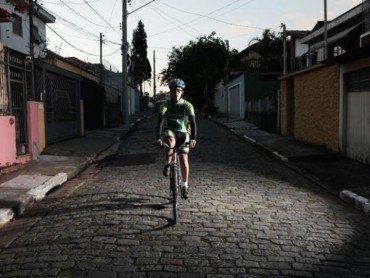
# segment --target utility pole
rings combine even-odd
[[[127,57],[128,48],[127,37],[127,0],[122,0],[122,88],[121,103],[122,117],[122,121],[123,125],[128,126],[129,126],[129,108],[128,94],[127,71],[127,62],[128,64]]]
[[[29,34],[30,38],[29,39],[30,49],[30,53],[31,79],[31,88],[30,88],[32,99],[35,100],[34,72],[34,48],[33,29],[33,0],[29,0]]]
[[[327,0],[324,0],[324,59],[325,61],[328,57],[328,42],[327,25]]]
[[[100,35],[100,85],[103,85],[103,65],[102,58],[103,54],[102,52],[103,36],[101,32]]]
[[[155,61],[156,63],[155,58],[155,49],[153,52],[153,96],[155,103],[156,101],[156,70]]]
[[[287,46],[286,29],[286,25],[282,23],[281,26],[283,30],[283,61],[283,74],[284,76],[287,72]]]
[[[227,86],[228,81],[229,69],[229,40],[227,40],[225,41],[226,45],[226,52],[227,50],[226,57],[226,71],[224,83],[224,88],[226,104],[225,110],[226,110],[227,119],[229,119],[230,115],[229,103],[229,98]]]

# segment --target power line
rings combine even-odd
[[[107,24],[109,27],[120,35],[111,24],[104,19],[86,0],[82,0],[99,16],[106,24],[107,22]]]
[[[241,27],[247,28],[251,28],[256,29],[265,30],[265,28],[258,27],[252,26],[247,26],[245,25],[232,23],[228,22],[212,17],[208,16],[210,15],[205,15],[196,13],[183,10],[179,9],[168,4],[165,4],[160,1],[157,2],[168,7],[175,10],[185,13],[198,16],[202,18],[206,18],[223,23],[229,25]]]
[[[68,5],[62,0],[58,0],[62,3],[69,9],[74,13],[83,19],[92,24],[96,26],[102,27],[106,27],[101,25],[94,23],[96,22],[91,21],[78,13]]]
[[[91,56],[95,56],[100,57],[100,55],[99,54],[95,54],[89,53],[81,49],[77,48],[77,47],[66,40],[53,29],[50,27],[49,27],[51,31],[52,31],[60,38],[70,46],[75,49],[83,53]],[[113,55],[121,49],[120,47],[119,49],[115,50],[116,51],[112,53],[107,55],[102,55],[105,57],[107,57]]]
[[[83,33],[87,35],[95,37],[97,39],[99,39],[99,37],[95,34],[75,24],[74,23],[67,20],[58,15],[59,14],[51,13],[63,22],[65,23],[64,25],[78,32]]]
[[[155,7],[150,7],[158,14],[163,18],[168,21],[172,24],[176,26],[175,27],[169,30],[177,29],[181,29],[182,30],[189,35],[192,36],[192,35],[185,30],[182,26],[187,25],[185,24],[180,22],[180,24],[175,23],[171,21],[168,19],[170,16],[166,14],[165,15],[164,17],[163,14],[160,13],[164,13],[163,12],[159,10],[154,8]],[[202,33],[200,31],[193,28],[192,29],[198,33]],[[174,19],[173,17],[170,18]]]
[[[58,5],[63,5],[65,4],[61,3],[46,1],[42,1],[42,3],[52,4],[55,5],[53,4]],[[64,2],[68,4],[79,5],[84,5],[84,3],[71,2],[66,1]],[[87,2],[96,3],[100,1],[101,0],[97,0],[93,1],[91,0]]]

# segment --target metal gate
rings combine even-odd
[[[1,115],[11,115],[15,117],[16,123],[16,141],[17,155],[25,154],[27,151],[27,98],[27,91],[29,87],[28,85],[30,80],[30,67],[23,56],[7,51],[4,52],[2,60],[2,72],[3,70],[2,80],[7,88],[3,88],[2,100]]]
[[[37,78],[38,83],[43,82],[43,92],[45,115],[45,124],[46,144],[52,143],[79,136],[81,132],[80,117],[80,82],[79,78],[65,71],[59,70],[53,67],[49,67],[45,65],[41,70],[42,71],[41,78]],[[38,84],[37,87],[41,87]]]

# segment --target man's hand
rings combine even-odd
[[[190,140],[190,148],[195,148],[196,144],[196,140],[195,139],[191,139],[193,140]]]
[[[155,145],[162,146],[163,143],[161,139],[157,139],[156,142],[155,140],[153,144]]]

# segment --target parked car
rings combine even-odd
[[[155,106],[153,102],[149,101],[148,104],[148,108],[150,109],[154,109]]]

